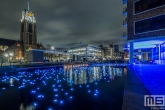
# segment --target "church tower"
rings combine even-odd
[[[28,9],[23,10],[22,13],[21,26],[20,39],[23,44],[24,48],[24,52],[25,51],[28,49],[36,49],[37,47],[37,40],[36,25],[35,14],[29,10],[29,2],[28,4]]]

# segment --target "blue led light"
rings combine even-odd
[[[2,90],[5,90],[7,88],[2,88]]]
[[[71,99],[74,97],[70,96],[70,100]]]
[[[71,91],[73,91],[73,88],[71,88]]]
[[[35,105],[33,106],[37,106],[37,103],[36,102],[32,103]]]
[[[56,94],[55,97],[58,97],[58,94]]]
[[[56,102],[59,100],[55,99],[52,101]]]
[[[65,102],[62,100],[60,100],[60,104],[63,104]]]

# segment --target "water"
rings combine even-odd
[[[0,110],[20,110],[23,108],[27,110],[108,110],[112,109],[114,110],[118,110],[122,109],[122,104],[124,92],[125,79],[126,75],[126,68],[118,68],[105,65],[98,66],[78,65],[64,65],[63,67],[59,67],[39,69],[19,72],[17,73],[8,73],[1,75],[0,82]]]

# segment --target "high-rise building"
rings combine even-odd
[[[165,19],[165,0],[123,0],[123,4],[126,4],[127,6],[123,11],[123,15],[127,17],[123,22],[123,26],[127,27],[127,32],[124,32],[123,37],[127,37],[128,42],[129,54],[129,58],[131,65],[136,60],[135,55],[139,57],[140,60],[146,61],[153,60],[158,63],[160,64],[164,63],[165,64]]]
[[[119,45],[114,45],[114,52],[119,52]]]

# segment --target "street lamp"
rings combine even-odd
[[[13,53],[9,53],[10,59],[10,64],[11,66],[11,62],[13,55]]]
[[[12,57],[13,55],[13,53],[8,54]]]
[[[6,52],[4,55],[5,59],[6,57],[6,62],[7,62],[8,58],[8,54]],[[6,63],[5,63],[5,64],[6,64]]]
[[[8,54],[6,53],[3,55],[6,57],[8,57]]]

